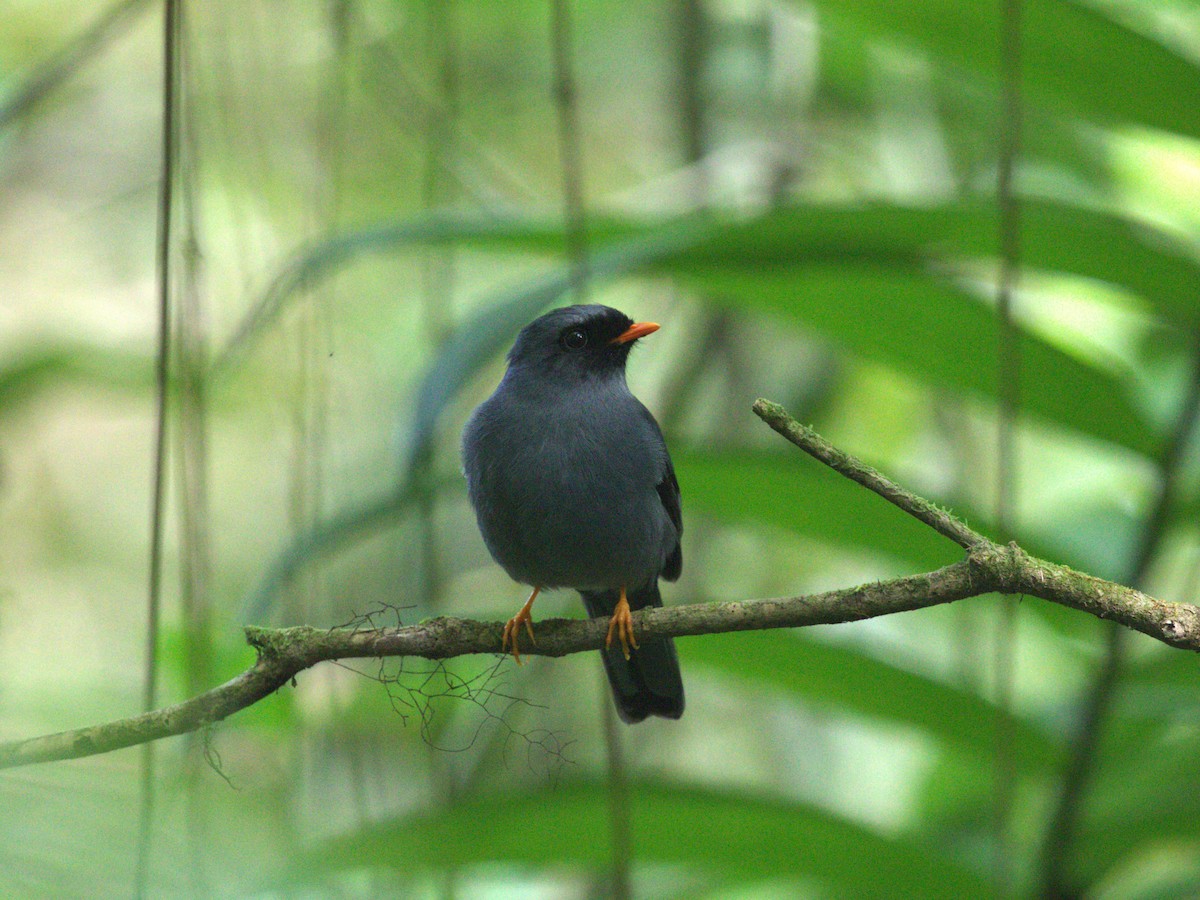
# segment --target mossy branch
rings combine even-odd
[[[805,596],[676,606],[639,611],[633,618],[638,638],[675,637],[848,622],[938,605],[993,592],[1037,597],[1132,628],[1177,648],[1200,651],[1200,608],[1190,605],[1159,600],[1127,587],[1029,556],[1015,544],[995,545],[943,510],[900,487],[790,418],[780,406],[759,400],[753,410],[772,427],[811,455],[890,501],[966,549],[966,559],[931,572]],[[302,671],[324,661],[371,657],[420,657],[438,660],[462,655],[498,652],[503,624],[440,616],[413,626],[380,629],[246,628],[246,639],[259,653],[255,665],[226,683],[176,705],[105,724],[0,744],[0,768],[94,755],[200,729],[253,704],[282,687]],[[522,647],[522,654],[558,657],[602,648],[608,624],[604,620],[547,619],[536,623],[537,646]]]

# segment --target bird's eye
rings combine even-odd
[[[588,340],[587,333],[581,329],[571,329],[564,332],[560,338],[560,342],[565,349],[575,351],[582,349],[587,346]]]

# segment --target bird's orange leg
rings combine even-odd
[[[506,652],[511,641],[511,652],[518,665],[522,664],[518,643],[518,636],[523,623],[532,643],[536,646],[536,641],[532,627],[531,608],[541,589],[539,587],[535,587],[528,599],[516,615],[509,620],[504,627],[502,639],[502,652]]]
[[[610,649],[615,633],[620,642],[624,657],[628,660],[630,656],[630,647],[637,649],[638,645],[633,633],[631,611],[627,600],[625,586],[620,589],[620,596],[610,621],[605,643],[606,649]]]

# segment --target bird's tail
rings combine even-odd
[[[682,715],[684,707],[684,693],[676,651],[673,639],[641,640],[637,649],[631,649],[630,659],[626,660],[619,645],[600,651],[620,718],[627,723],[641,722],[650,714],[675,719]],[[619,597],[619,590],[580,591],[590,617],[611,618]],[[627,600],[632,610],[663,605],[656,580],[635,592],[627,592]]]

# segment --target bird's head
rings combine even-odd
[[[525,370],[545,373],[557,379],[583,378],[623,373],[630,349],[638,339],[658,330],[659,326],[651,322],[636,323],[618,310],[602,305],[578,305],[554,310],[540,317],[522,329],[508,357],[511,370]]]

